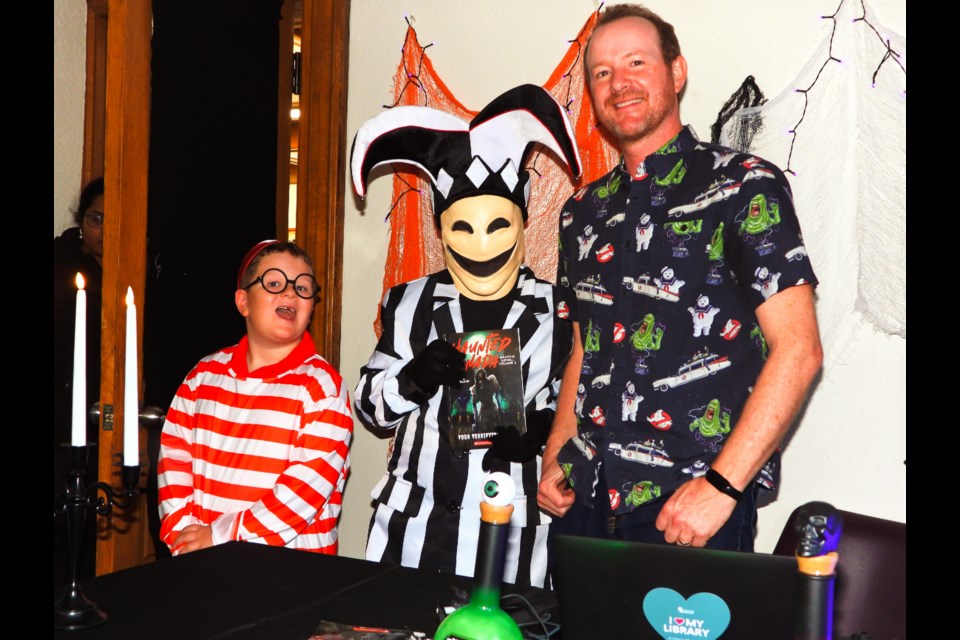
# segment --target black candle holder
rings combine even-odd
[[[89,444],[81,446],[70,446],[71,473],[65,478],[55,478],[54,505],[54,516],[65,512],[67,519],[69,576],[70,582],[63,595],[54,604],[54,628],[71,630],[87,628],[101,624],[107,620],[107,615],[93,602],[84,596],[77,579],[84,525],[90,508],[101,516],[109,515],[115,507],[126,510],[140,492],[137,488],[141,472],[140,466],[121,466],[121,478],[125,488],[119,491],[101,481],[88,485],[85,481],[87,460],[90,452],[96,445]]]

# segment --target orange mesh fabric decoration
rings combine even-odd
[[[596,127],[589,99],[585,94],[581,52],[597,18],[593,12],[544,86],[566,109],[576,138],[584,174],[576,185],[562,166],[549,152],[539,151],[533,154],[525,167],[531,172],[528,222],[525,230],[526,262],[538,277],[551,281],[556,278],[559,217],[563,203],[575,190],[607,173],[618,159],[620,153],[601,134]],[[429,179],[399,166],[394,176],[393,207],[389,214],[391,231],[382,290],[416,279],[445,268],[442,245],[434,222]],[[394,105],[421,105],[447,112],[468,122],[478,113],[463,107],[437,75],[425,48],[419,44],[414,27],[408,26],[400,64],[394,77]],[[375,329],[378,336],[382,333],[378,314]]]

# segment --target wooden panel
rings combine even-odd
[[[99,444],[99,475],[116,487],[121,486],[118,467],[114,463],[121,452],[123,415],[126,410],[138,411],[137,407],[123,407],[123,357],[126,306],[124,302],[127,287],[132,287],[138,306],[138,336],[142,337],[146,253],[147,187],[149,138],[151,2],[147,0],[108,0],[108,13],[105,118],[104,204],[105,208],[104,237],[101,378],[101,402],[114,407],[114,430],[101,429]],[[138,507],[130,512],[116,509],[110,519],[109,535],[97,542],[97,575],[138,565],[144,556],[142,528],[146,528],[143,500],[140,496]],[[141,432],[141,449],[146,444]]]
[[[86,37],[84,139],[82,171],[82,184],[85,185],[94,179],[103,176],[104,167],[105,117],[107,34],[107,0],[88,0],[87,25]]]
[[[345,168],[347,76],[350,4],[342,0],[303,0],[302,67],[302,83],[300,100],[299,147],[297,198],[297,242],[313,255],[321,291],[311,327],[311,334],[319,351],[334,367],[339,368],[342,272],[343,215]]]
[[[290,171],[291,127],[290,111],[292,100],[291,92],[293,43],[295,8],[295,0],[286,0],[281,7],[281,19],[279,25],[278,128],[277,142],[276,223],[276,239],[287,240],[288,226]]]

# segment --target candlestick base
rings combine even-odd
[[[54,629],[74,630],[92,627],[104,623],[109,617],[94,603],[86,598],[77,586],[73,585],[67,589],[63,596],[54,603]]]
[[[67,518],[69,574],[70,582],[63,595],[54,603],[54,628],[70,630],[87,628],[101,624],[107,620],[107,616],[96,604],[85,597],[79,586],[78,575],[78,565],[82,550],[81,539],[88,513],[104,516],[109,515],[115,506],[126,510],[139,494],[138,486],[140,475],[140,467],[135,465],[121,467],[121,477],[126,489],[119,491],[105,483],[97,482],[88,485],[85,481],[85,467],[89,451],[95,445],[86,445],[77,447],[71,446],[72,470],[66,478],[55,478],[54,505],[54,516],[65,514]]]

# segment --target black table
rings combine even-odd
[[[469,594],[472,583],[470,579],[345,558],[249,543],[232,542],[173,558],[167,559],[80,582],[83,593],[106,613],[109,619],[102,625],[83,630],[55,632],[55,638],[88,639],[237,639],[306,640],[322,620],[423,631],[432,635],[439,623],[437,606],[454,602],[459,595]],[[556,621],[556,602],[552,592],[536,589],[517,589],[504,584],[503,594],[517,593],[528,599],[537,610],[552,612]],[[530,619],[519,612],[515,617]]]

